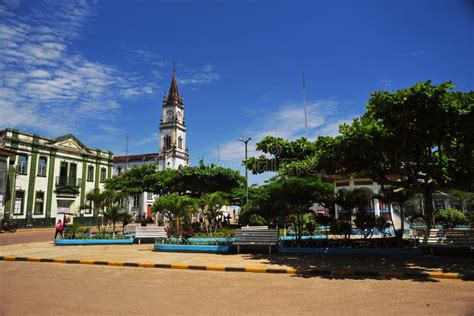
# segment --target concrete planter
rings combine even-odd
[[[184,245],[162,244],[155,244],[153,248],[157,251],[168,252],[180,252],[203,253],[228,253],[230,246],[225,246],[203,245]]]
[[[287,247],[282,247],[280,246],[277,251],[281,254],[318,254],[351,255],[379,255],[383,256],[390,255],[412,256],[423,255],[422,249],[402,248],[307,248],[303,247],[299,248]]]
[[[131,239],[56,239],[55,241],[55,245],[61,246],[68,245],[116,245],[114,244],[121,245],[131,245],[133,242],[133,238],[129,238]]]

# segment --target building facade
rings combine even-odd
[[[392,220],[395,228],[398,229],[401,227],[400,213],[396,205],[386,204],[377,199],[377,194],[379,194],[382,188],[381,185],[368,178],[354,177],[341,177],[337,175],[327,176],[326,180],[334,185],[336,194],[339,190],[345,190],[350,191],[355,190],[359,190],[367,195],[368,201],[367,209],[369,213],[374,213],[376,217],[383,215]],[[433,193],[433,206],[435,210],[439,209],[456,208],[461,210],[461,203],[459,199],[446,193],[440,192]],[[413,215],[424,215],[424,211],[423,200],[420,194],[415,194],[411,202],[406,207],[406,217]],[[344,211],[340,206],[336,205],[335,216],[337,218],[344,215]],[[405,221],[405,227],[409,227],[409,223]]]
[[[95,188],[103,189],[105,180],[112,176],[113,158],[112,152],[88,147],[81,143],[77,138],[70,134],[55,138],[49,138],[8,128],[0,132],[0,147],[15,153],[6,159],[7,169],[6,187],[3,208],[0,213],[1,218],[14,219],[20,227],[49,226],[54,225],[55,219],[58,213],[68,214],[72,221],[84,224],[92,224],[97,222],[97,215],[92,208],[84,209],[80,206],[87,205],[86,194]]]
[[[189,165],[189,157],[186,139],[186,129],[184,113],[184,99],[180,96],[175,72],[174,71],[168,95],[164,95],[161,112],[161,116],[159,128],[159,144],[160,152],[136,155],[118,156],[114,158],[113,176],[118,176],[123,172],[133,167],[148,164],[156,164],[158,170],[163,170],[167,168],[175,169]],[[124,204],[125,209],[134,215],[135,219],[140,219],[143,217],[152,218],[152,205],[157,196],[149,192],[145,192],[125,199]]]

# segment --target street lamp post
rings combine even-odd
[[[237,139],[245,144],[245,161],[247,161],[248,155],[248,143],[251,139],[250,136],[249,138],[245,140],[240,138]],[[246,181],[245,185],[246,191],[246,201],[248,204],[248,169],[246,163],[245,166],[245,175]]]

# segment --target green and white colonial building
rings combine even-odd
[[[14,219],[20,227],[53,226],[57,213],[69,213],[74,222],[78,222],[82,224],[92,224],[97,223],[97,214],[91,208],[87,209],[81,208],[87,203],[86,194],[94,188],[104,189],[105,180],[112,177],[113,157],[112,152],[88,147],[81,143],[77,138],[70,134],[56,138],[50,138],[24,132],[8,128],[0,132],[0,148],[9,154],[3,156],[3,165],[5,180],[5,187],[0,200],[0,219]]]

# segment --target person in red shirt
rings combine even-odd
[[[62,219],[58,219],[58,220],[55,227],[56,227],[55,235],[54,239],[56,239],[58,234],[62,237],[60,238],[64,238],[63,235],[63,224],[61,220]]]

